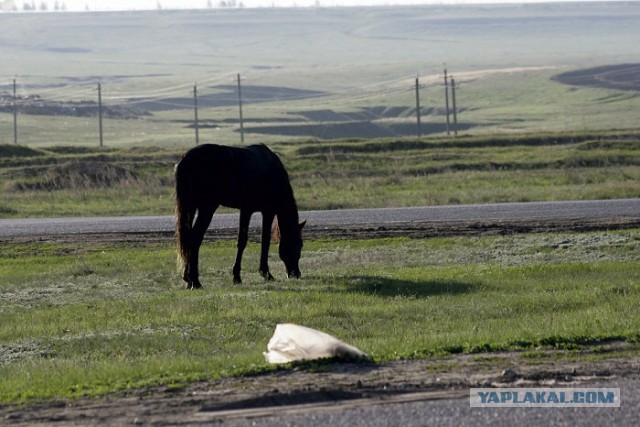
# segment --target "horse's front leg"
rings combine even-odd
[[[235,284],[241,284],[241,265],[243,253],[246,247],[248,240],[248,230],[252,212],[245,210],[240,210],[240,220],[238,237],[237,246],[237,253],[235,262],[233,268],[233,280]]]
[[[274,280],[274,278],[271,274],[269,270],[268,263],[268,254],[270,246],[271,240],[271,229],[274,217],[274,214],[262,212],[263,219],[262,230],[261,247],[260,266],[259,270],[261,275],[268,281]]]

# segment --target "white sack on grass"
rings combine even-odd
[[[286,363],[301,360],[311,360],[325,358],[353,359],[364,358],[368,358],[367,354],[356,348],[343,342],[332,336],[323,332],[306,327],[294,324],[278,324],[273,335],[267,346],[268,352],[263,353],[267,362],[274,364],[281,363]]]

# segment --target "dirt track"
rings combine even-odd
[[[259,417],[312,410],[422,400],[461,398],[467,396],[470,386],[576,385],[595,380],[640,377],[640,353],[636,347],[623,342],[598,343],[578,353],[537,349],[535,359],[521,352],[486,353],[471,355],[456,355],[445,358],[379,363],[322,363],[314,365],[300,365],[272,373],[199,382],[180,389],[169,389],[162,387],[131,391],[98,399],[50,402],[22,407],[0,407],[0,420],[15,425],[27,425],[60,423],[66,425],[118,425],[141,424],[170,425],[208,423],[227,419]],[[450,235],[480,235],[559,231],[583,231],[640,227],[640,218],[621,218],[607,221],[553,221],[533,223],[417,223],[329,230],[317,228],[308,230],[308,237],[340,237],[348,234],[351,239],[389,236],[407,236],[417,238]],[[170,240],[170,234],[138,235],[120,235],[69,236],[63,239],[52,236],[44,240],[109,239],[141,243]],[[235,238],[235,231],[212,234],[209,238]]]
[[[181,389],[169,389],[162,387],[134,391],[101,399],[66,402],[53,402],[25,407],[0,407],[0,419],[13,425],[27,425],[57,423],[67,425],[129,425],[133,424],[176,425],[208,423],[240,418],[251,418],[318,410],[423,400],[466,398],[469,387],[512,386],[575,386],[600,380],[640,378],[640,355],[636,352],[630,357],[626,343],[612,342],[574,355],[583,361],[566,359],[565,353],[539,350],[540,357],[528,358],[521,352],[511,352],[463,355],[427,360],[399,361],[387,363],[361,363],[357,364],[323,363],[311,367],[303,365],[273,373],[200,382]],[[584,361],[597,353],[599,361]]]

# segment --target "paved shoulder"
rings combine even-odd
[[[634,219],[640,221],[640,199],[612,200],[489,204],[438,206],[398,208],[337,210],[325,211],[300,211],[300,217],[307,220],[309,227],[328,228],[386,226],[390,227],[415,224],[429,224],[436,226],[443,223],[454,224],[471,222],[489,224],[497,224],[509,222],[548,221],[593,221],[625,219]],[[0,238],[74,235],[83,234],[136,233],[172,233],[174,229],[174,221],[172,216],[134,216],[128,217],[52,218],[10,219],[0,219]],[[235,230],[238,225],[238,214],[215,214],[209,230]],[[257,227],[260,223],[260,215],[254,215],[251,226]]]

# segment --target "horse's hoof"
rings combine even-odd
[[[263,278],[267,281],[275,281],[275,279],[269,271],[263,272],[261,271],[260,273]]]
[[[187,289],[192,290],[198,289],[202,289],[202,285],[198,282],[192,282],[187,285]]]
[[[240,277],[238,276],[239,277],[234,277],[233,279],[233,283],[236,285],[238,285],[242,283],[242,281]]]
[[[300,271],[293,271],[288,273],[288,278],[300,279],[301,278],[301,274]]]

